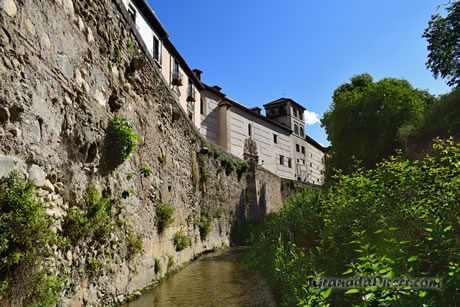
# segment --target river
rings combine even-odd
[[[264,281],[260,276],[253,272],[247,271],[241,263],[241,257],[246,253],[247,249],[243,248],[233,248],[226,250],[203,255],[179,272],[157,287],[146,293],[137,300],[125,305],[127,307],[148,307],[159,306],[163,307],[194,306],[276,306],[274,298]]]

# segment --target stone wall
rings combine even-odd
[[[55,232],[60,233],[72,202],[81,199],[90,183],[109,192],[124,204],[123,215],[130,226],[143,240],[143,251],[133,259],[127,256],[126,245],[116,233],[106,248],[114,250],[112,258],[99,254],[83,243],[74,243],[65,248],[55,247],[57,273],[68,275],[67,288],[60,296],[58,304],[76,306],[103,305],[124,302],[128,296],[153,283],[175,267],[180,266],[205,251],[228,245],[232,229],[237,220],[246,217],[250,179],[254,183],[253,200],[257,200],[256,207],[263,201],[268,213],[282,206],[280,178],[266,171],[255,168],[252,173],[239,175],[222,167],[222,159],[230,159],[240,163],[236,158],[219,150],[207,151],[208,145],[184,113],[166,85],[122,4],[119,0],[82,1],[60,0],[25,1],[17,0],[0,0],[0,178],[14,169],[20,169],[39,186],[39,197],[47,203],[47,213],[55,218]],[[125,118],[131,123],[144,144],[125,163],[110,171],[104,169],[104,140],[108,124],[113,117]],[[155,219],[158,202],[171,204],[174,209],[174,222],[160,235]],[[174,234],[180,230],[193,239],[190,247],[178,252],[173,241]],[[84,270],[91,256],[104,264],[99,274],[90,279]],[[212,230],[205,240],[201,239],[197,224],[203,216],[211,220]],[[139,171],[146,166],[153,172],[150,176],[142,176]],[[155,271],[155,258],[161,264],[162,272]],[[129,191],[129,197],[121,198],[123,191]]]

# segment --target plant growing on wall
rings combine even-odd
[[[176,250],[179,251],[183,250],[188,247],[192,245],[192,241],[190,237],[185,234],[181,229],[180,231],[176,232],[174,236],[174,245],[176,246]]]
[[[112,170],[123,163],[135,152],[138,147],[142,146],[140,137],[133,132],[133,125],[126,120],[115,117],[109,124],[106,133],[104,144],[104,152],[103,163],[107,170]]]
[[[173,223],[174,219],[172,216],[173,216],[174,210],[171,205],[160,202],[162,201],[157,201],[156,211],[156,215],[155,219],[159,233],[163,233],[164,229],[168,226]]]
[[[54,269],[44,262],[45,258],[55,258],[51,245],[63,246],[63,241],[51,229],[54,221],[46,214],[44,203],[37,198],[35,185],[30,181],[26,181],[22,173],[14,171],[8,177],[0,178],[0,296],[2,304],[9,305],[21,304],[28,305],[41,305],[46,306],[55,304],[59,292],[63,290],[67,275],[61,274],[59,278]],[[22,304],[14,300],[23,297]]]

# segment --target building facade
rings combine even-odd
[[[162,74],[163,78],[170,87],[178,100],[181,106],[196,127],[200,129],[200,116],[199,111],[200,93],[203,89],[201,83],[195,74],[190,68],[185,60],[177,50],[169,39],[169,35],[161,24],[153,11],[144,0],[122,0],[133,22],[136,26],[142,38],[150,53]]]
[[[304,114],[305,108],[290,98],[281,98],[264,105],[266,116],[261,113],[262,109],[258,108],[250,109],[227,97],[218,86],[210,86],[201,82],[201,71],[196,69],[192,71],[184,59],[169,39],[169,35],[145,0],[122,0],[131,18],[162,75],[165,82],[171,89],[184,111],[206,139],[240,158],[253,161],[280,177],[319,185],[324,183],[324,156],[326,151],[322,146],[306,135]]]

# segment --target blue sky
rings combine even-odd
[[[324,145],[329,145],[326,134],[315,119],[314,112],[320,118],[329,107],[333,91],[355,74],[370,73],[376,81],[386,77],[405,78],[416,88],[426,89],[437,95],[451,91],[442,79],[435,80],[425,66],[427,59],[426,40],[421,37],[432,14],[436,13],[437,6],[444,4],[447,0],[397,0],[375,1],[370,0],[326,1],[298,0],[245,0],[222,1],[199,0],[193,1],[147,0],[170,35],[171,40],[192,69],[197,68],[203,71],[202,80],[209,85],[219,85],[227,96],[249,107],[260,106],[281,97],[290,97],[309,110],[312,125],[306,127],[307,134]],[[438,12],[445,15],[443,6]]]

